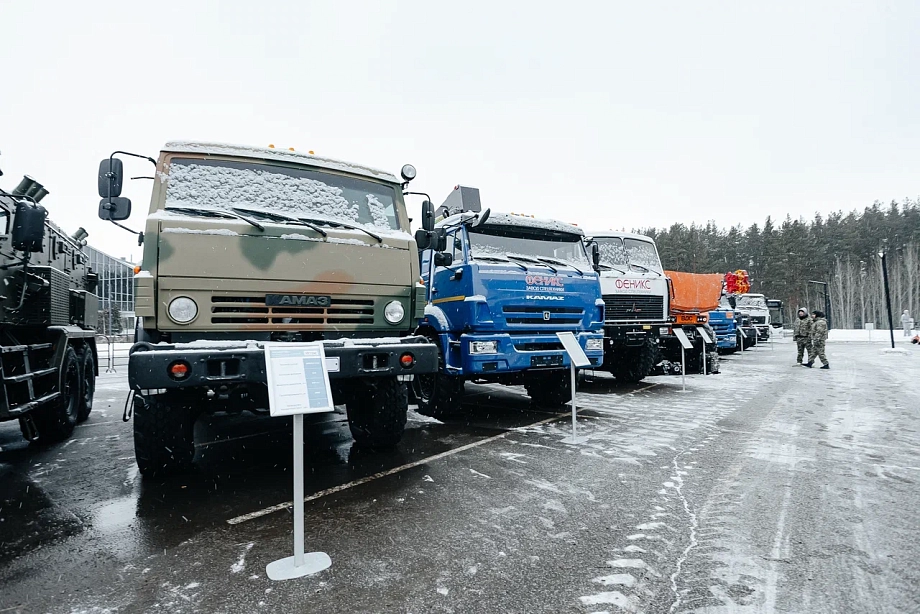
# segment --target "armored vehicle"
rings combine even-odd
[[[424,310],[425,287],[421,286],[416,248],[402,192],[416,173],[411,165],[403,166],[403,182],[387,172],[291,151],[194,142],[175,142],[165,145],[155,164],[151,201],[143,235],[143,264],[135,279],[136,341],[129,356],[129,384],[134,393],[134,436],[137,464],[144,475],[187,469],[194,457],[193,423],[201,413],[268,412],[264,346],[268,342],[322,342],[336,403],[345,403],[352,436],[360,446],[394,446],[402,437],[408,405],[405,381],[437,369],[437,349],[424,338],[410,335]],[[118,152],[99,164],[100,217],[118,222],[130,216],[130,201],[121,196],[123,165]]]
[[[572,225],[528,216],[481,211],[478,189],[458,185],[440,210],[447,216],[435,226],[446,233],[446,249],[432,249],[425,244],[421,256],[422,273],[430,296],[418,332],[438,343],[441,367],[437,375],[416,377],[414,388],[421,413],[438,417],[460,412],[464,381],[524,385],[535,404],[558,405],[568,402],[572,395],[569,371],[569,358],[555,333],[572,331],[593,365],[600,366],[603,354],[603,306],[598,279],[582,240],[584,232]]]
[[[97,276],[89,270],[82,250],[87,235],[82,227],[72,238],[47,219],[47,211],[40,203],[49,192],[39,183],[26,175],[10,193],[0,189],[0,293],[0,421],[18,419],[24,437],[30,441],[51,442],[69,437],[75,426],[90,415],[98,370],[94,328],[98,317]]]
[[[605,327],[604,368],[625,384],[638,382],[650,373],[659,360],[658,347],[659,334],[668,334],[670,297],[669,279],[664,275],[655,243],[651,237],[631,233],[607,231],[590,232],[589,244],[597,244],[599,252],[600,281],[605,305]]]

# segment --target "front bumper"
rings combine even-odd
[[[514,335],[506,334],[461,334],[459,341],[459,351],[451,353],[452,357],[458,355],[462,373],[453,373],[460,375],[509,373],[543,369],[553,369],[568,368],[570,363],[569,355],[561,348],[561,344],[555,334]],[[470,354],[470,344],[474,341],[497,341],[497,352],[493,354]],[[583,351],[588,339],[604,339],[603,333],[599,331],[574,333]],[[603,362],[603,350],[585,350],[586,355],[594,366],[600,366]]]
[[[768,340],[770,335],[770,326],[765,324],[761,325],[756,325],[757,333],[758,340]]]
[[[134,390],[192,388],[209,388],[242,384],[266,384],[264,351],[261,343],[241,341],[166,345],[162,344],[137,343],[132,347],[129,359],[129,385]],[[372,377],[403,376],[433,373],[438,369],[438,348],[423,337],[408,337],[387,342],[364,342],[360,339],[328,341],[323,342],[330,380]],[[172,363],[182,360],[190,366],[188,376],[178,380],[169,375],[168,369]],[[408,352],[414,356],[415,362],[410,368],[402,367],[398,358]]]
[[[606,346],[622,345],[631,346],[642,346],[649,338],[657,340],[660,335],[661,328],[668,328],[671,324],[666,321],[649,324],[605,324],[605,340]]]

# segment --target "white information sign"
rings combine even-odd
[[[704,342],[708,344],[713,342],[705,328],[701,327],[697,327],[697,330]]]
[[[284,416],[335,411],[327,368],[330,366],[325,358],[322,343],[268,343],[264,346],[270,415],[275,416]]]
[[[575,367],[586,367],[591,365],[591,362],[584,352],[573,333],[569,332],[561,332],[556,334]]]
[[[690,341],[685,332],[682,328],[674,328],[673,331],[675,335],[679,340],[681,344],[683,349],[692,349],[693,345]]]

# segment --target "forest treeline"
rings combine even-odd
[[[877,202],[860,212],[832,213],[825,218],[818,214],[812,220],[787,218],[779,224],[768,216],[763,225],[754,224],[747,228],[738,225],[725,230],[710,222],[705,225],[675,224],[666,229],[642,229],[637,231],[655,238],[665,269],[700,273],[725,272],[746,268],[752,281],[752,291],[783,301],[788,323],[797,308],[824,309],[823,287],[809,281],[828,282],[833,326],[840,328],[861,328],[865,322],[874,322],[877,328],[887,328],[880,250],[886,253],[894,326],[898,327],[903,309],[909,309],[912,317],[920,322],[920,199],[892,202],[887,206]]]

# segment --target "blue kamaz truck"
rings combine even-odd
[[[734,311],[721,308],[709,312],[709,324],[715,333],[716,337],[718,351],[721,353],[733,353],[739,349],[739,334],[737,328]]]
[[[551,406],[564,404],[571,399],[570,361],[555,333],[572,331],[594,366],[603,363],[604,310],[594,253],[589,258],[580,229],[571,225],[522,215],[481,212],[478,189],[458,186],[439,210],[442,218],[434,227],[434,247],[422,240],[420,251],[422,277],[428,293],[428,303],[417,332],[436,342],[440,353],[440,371],[436,375],[416,376],[413,386],[421,414],[438,417],[459,413],[465,381],[523,385],[535,403]]]

